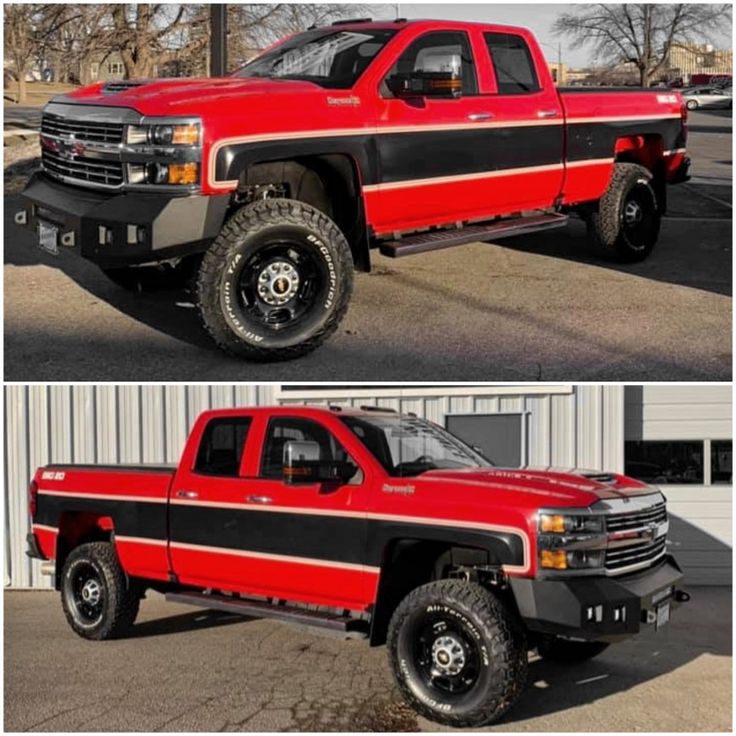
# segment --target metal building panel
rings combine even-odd
[[[550,409],[551,396],[533,396],[526,398],[524,409],[527,417],[527,450],[528,464],[537,467],[549,467],[552,463],[551,415]]]

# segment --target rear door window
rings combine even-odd
[[[244,417],[212,419],[207,425],[203,434],[196,460],[194,471],[199,474],[226,477],[238,477],[241,460],[249,427],[251,422],[250,418]]]
[[[510,95],[528,94],[539,91],[540,87],[537,75],[528,45],[522,37],[514,34],[489,32],[484,35],[495,74],[499,94]]]

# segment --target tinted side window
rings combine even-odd
[[[396,75],[408,75],[414,72],[453,72],[462,76],[462,95],[477,95],[477,86],[475,66],[467,34],[460,32],[432,32],[424,35],[412,42],[389,72],[388,77]],[[384,95],[388,93],[388,88],[384,86]]]
[[[195,472],[208,475],[238,477],[242,454],[251,420],[245,417],[212,419],[207,425],[203,434],[195,465]]]
[[[284,445],[290,441],[303,441],[316,442],[320,448],[320,460],[331,461],[352,461],[348,454],[327,428],[311,420],[293,417],[273,418],[269,423],[265,442],[261,466],[261,478],[281,479],[283,471]]]
[[[538,91],[540,88],[536,72],[528,46],[522,37],[513,34],[497,33],[484,34],[495,73],[499,94],[525,94]]]

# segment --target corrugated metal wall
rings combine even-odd
[[[623,443],[624,421],[623,386],[577,386],[567,393],[547,393],[524,395],[524,386],[518,386],[518,393],[508,393],[510,387],[504,387],[504,394],[496,396],[474,394],[470,386],[467,395],[437,396],[386,397],[377,392],[373,397],[345,398],[335,391],[333,396],[320,400],[314,398],[304,399],[293,397],[288,393],[282,394],[281,403],[344,403],[355,406],[366,405],[377,405],[405,412],[413,412],[443,426],[446,414],[493,413],[525,413],[527,417],[527,430],[528,466],[579,467],[623,471]]]

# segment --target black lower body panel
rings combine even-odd
[[[536,579],[512,578],[511,585],[520,613],[528,629],[533,632],[600,641],[617,641],[637,634],[643,622],[655,617],[658,606],[668,604],[673,608],[679,604],[683,575],[673,557],[669,556],[660,565],[642,572],[621,577],[583,577],[540,580]]]
[[[57,229],[59,249],[73,251],[103,267],[118,267],[167,260],[203,251],[219,232],[224,221],[229,202],[229,195],[203,196],[174,196],[157,193],[102,193],[70,186],[51,181],[42,174],[34,174],[22,195],[23,209],[15,213],[15,222],[37,233],[40,222]]]
[[[40,550],[35,534],[29,532],[26,537],[28,547],[26,551],[26,555],[31,558],[45,560],[46,558]]]

